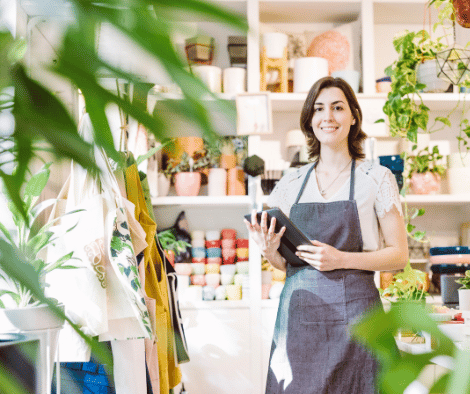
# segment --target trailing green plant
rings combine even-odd
[[[167,229],[156,234],[160,242],[163,249],[166,250],[171,250],[175,252],[175,255],[177,255],[181,252],[185,252],[188,247],[191,247],[191,244],[183,240],[177,240],[176,236],[173,229]]]
[[[459,288],[462,289],[470,289],[470,270],[466,270],[465,273],[464,277],[458,279],[455,281],[463,286]]]
[[[38,200],[50,177],[50,167],[52,163],[48,163],[37,173],[32,176],[25,185],[23,193],[23,208],[26,213],[26,218],[20,215],[15,205],[10,201],[8,205],[15,228],[9,230],[7,225],[0,222],[0,231],[4,241],[14,250],[33,268],[39,279],[41,290],[45,291],[45,275],[57,269],[75,269],[77,265],[70,265],[69,262],[74,259],[73,252],[64,255],[56,261],[51,262],[45,260],[43,252],[59,237],[50,229],[60,218],[41,226],[38,219],[44,208],[48,206],[49,201],[36,205]],[[22,282],[0,273],[0,277],[9,285],[9,289],[0,290],[0,304],[0,308],[12,305],[4,302],[6,296],[13,300],[17,307],[35,306],[41,302]],[[80,212],[78,210],[68,214]],[[66,231],[72,231],[73,227]]]
[[[422,271],[412,268],[409,260],[403,271],[395,274],[391,283],[386,289],[378,289],[382,297],[387,299],[392,302],[417,301],[425,300],[425,297],[429,295],[424,289],[426,282],[426,273]]]
[[[415,173],[422,174],[428,172],[436,174],[443,175],[446,169],[443,165],[438,163],[444,158],[439,151],[438,146],[434,146],[431,152],[428,146],[422,149],[414,155],[406,155],[407,171],[408,171],[407,178],[411,178]]]

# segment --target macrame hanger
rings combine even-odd
[[[121,126],[119,149],[122,152],[127,152],[128,144],[128,123],[127,114],[125,114],[121,107],[119,107],[119,111],[120,121]],[[117,94],[122,99],[118,79],[116,79]]]

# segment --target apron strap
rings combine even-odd
[[[303,183],[297,196],[296,200],[294,204],[298,204],[298,203],[303,192],[308,181],[310,175],[313,170],[316,166],[318,162],[318,161],[311,166],[306,175],[304,179]]]
[[[355,184],[355,166],[356,162],[354,158],[352,161],[351,169],[350,182],[350,191],[349,200],[354,200]]]

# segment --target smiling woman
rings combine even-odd
[[[286,271],[285,287],[281,295],[273,339],[267,380],[266,393],[301,393],[305,394],[330,393],[370,394],[378,392],[375,383],[378,367],[375,357],[348,336],[349,327],[360,315],[381,302],[373,277],[374,271],[403,268],[409,255],[397,183],[391,172],[377,163],[363,160],[362,143],[366,136],[361,127],[362,113],[352,88],[341,78],[325,77],[316,82],[309,92],[301,114],[301,127],[307,141],[310,163],[284,176],[269,197],[267,205],[280,208],[309,239],[310,243],[298,246],[296,255],[307,263],[302,266],[292,264],[279,253],[278,248],[283,232],[275,233],[275,219],[267,224],[267,214],[263,212],[259,224],[255,214],[245,223],[252,237],[258,244],[265,258],[275,267]]]

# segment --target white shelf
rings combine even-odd
[[[406,200],[407,204],[414,205],[422,204],[423,205],[432,205],[436,204],[449,205],[465,205],[470,203],[470,194],[452,194],[430,195],[413,195],[411,194],[406,196]],[[404,199],[401,197],[402,203],[404,203]]]
[[[168,197],[162,197],[152,198],[151,202],[153,206],[185,205],[196,206],[216,205],[235,206],[251,206],[251,201],[249,196],[194,196],[190,197],[180,196],[170,196]]]
[[[194,309],[198,310],[203,309],[249,309],[250,305],[249,300],[239,300],[235,301],[225,300],[215,300],[211,301],[202,301],[180,302],[180,310],[187,310]]]
[[[470,94],[446,93],[422,93],[421,96],[423,98],[424,104],[432,110],[441,111],[447,111],[452,109],[459,104],[462,105],[465,99],[465,106],[470,108]],[[307,96],[307,93],[270,93],[272,110],[279,112],[300,112]],[[358,93],[357,96],[359,102],[364,99],[369,99],[386,100],[388,95],[384,93],[370,94]]]

